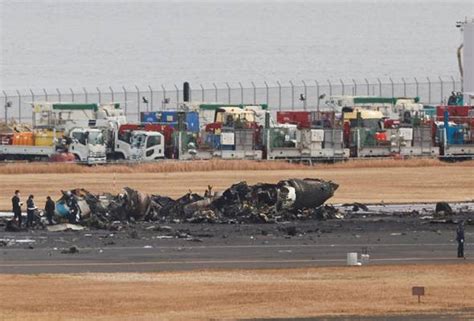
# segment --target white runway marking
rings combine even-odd
[[[22,263],[0,264],[0,267],[39,267],[62,266],[66,267],[69,266],[75,267],[80,266],[114,266],[137,265],[170,265],[174,264],[189,265],[195,265],[202,264],[207,265],[230,264],[271,264],[294,263],[320,263],[341,262],[345,262],[345,259],[302,259],[300,260],[202,260],[180,261],[155,261],[133,262],[73,262],[61,263],[63,262],[33,263]],[[413,257],[411,258],[389,258],[371,259],[371,261],[380,262],[394,262],[401,261],[399,262],[416,261],[449,261],[447,260],[455,261],[457,258],[446,257],[419,258]]]

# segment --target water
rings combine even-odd
[[[455,27],[455,22],[467,16],[474,16],[474,1],[358,1],[277,1],[159,2],[115,2],[109,1],[92,3],[62,0],[29,2],[1,1],[1,52],[0,89],[41,89],[121,86],[172,85],[187,80],[196,86],[200,82],[209,88],[213,82],[244,83],[270,81],[343,79],[348,80],[381,77],[446,77],[458,75],[455,52],[461,40],[460,33]]]

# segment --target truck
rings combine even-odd
[[[76,161],[90,165],[95,164],[106,163],[105,147],[101,131],[97,129],[74,127],[63,132],[49,131],[42,131],[18,133],[12,134],[24,142],[17,142],[14,137],[11,144],[4,144],[0,145],[0,160],[48,160],[55,154],[68,152],[75,156]],[[44,133],[53,133],[49,143],[45,144],[36,144],[35,134],[42,137]]]
[[[416,116],[420,116],[423,112],[423,104],[419,103],[419,97],[410,98],[412,97],[389,97],[367,96],[331,96],[326,102],[326,106],[337,112],[342,112],[346,108],[355,108],[382,112],[384,118],[394,120],[398,120],[403,123],[410,123],[412,118]]]
[[[346,145],[350,148],[352,157],[385,157],[389,156],[412,157],[426,156],[430,157],[439,155],[439,149],[435,147],[431,134],[431,124],[417,121],[415,117],[411,123],[401,123],[395,127],[393,122],[387,122],[387,118],[379,111],[355,108],[355,110],[349,111],[343,113],[344,127],[344,140]]]
[[[71,134],[74,142],[84,134],[99,138],[95,145],[88,145],[91,154],[95,156],[99,148],[101,154],[106,155],[108,159],[115,160],[140,161],[149,161],[164,158],[164,135],[156,130],[163,127],[127,123],[125,115],[118,103],[108,103],[104,104],[90,103],[83,104],[73,103],[34,103],[35,115],[33,119],[36,127],[51,126],[58,129],[62,129],[70,127],[76,127]],[[87,152],[86,147],[74,146],[69,149],[73,152],[80,149],[83,154]]]
[[[474,158],[474,109],[470,106],[455,107],[451,108],[453,106],[439,106],[437,111],[438,115],[443,112],[443,117],[438,117],[437,121],[434,124],[434,138],[437,143],[438,141],[440,152],[443,158],[463,158],[470,159]],[[462,110],[458,109],[464,107]]]
[[[158,130],[162,129],[160,125],[144,124],[125,124],[117,125],[118,126],[112,127],[111,132],[109,131],[110,139],[107,145],[107,154],[110,159],[136,161],[152,161],[165,158],[165,136],[160,132]]]

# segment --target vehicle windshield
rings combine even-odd
[[[350,120],[351,126],[352,127],[354,128],[358,126],[363,127],[365,127],[374,130],[383,130],[383,127],[381,122],[380,119],[360,119],[359,121],[356,119],[352,119],[354,120]]]
[[[104,144],[104,137],[101,131],[89,131],[88,138],[88,143],[92,145],[99,145]]]
[[[134,148],[141,148],[144,146],[146,139],[146,135],[144,134],[133,134],[131,138],[131,147]]]

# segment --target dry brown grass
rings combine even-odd
[[[410,159],[406,160],[388,159],[351,160],[346,162],[331,164],[316,164],[313,166],[308,166],[300,164],[292,164],[282,161],[262,161],[240,160],[216,160],[198,161],[175,161],[171,160],[154,163],[113,165],[89,167],[75,164],[53,163],[8,163],[0,164],[0,174],[35,174],[58,173],[152,173],[185,172],[236,170],[240,171],[271,170],[298,170],[314,168],[316,169],[323,168],[393,168],[440,167],[448,167],[452,166],[461,167],[470,167],[474,168],[474,161],[468,161],[456,163],[450,163],[444,162],[434,159]]]
[[[24,198],[29,194],[35,194],[37,205],[42,206],[46,196],[60,197],[60,190],[82,187],[96,193],[109,192],[118,193],[122,187],[127,186],[149,193],[179,197],[190,190],[201,193],[211,184],[215,190],[220,191],[239,181],[246,181],[251,184],[262,182],[276,182],[283,179],[312,177],[332,180],[340,185],[330,203],[354,202],[355,201],[369,203],[383,201],[387,203],[435,201],[465,201],[474,199],[474,167],[453,164],[448,166],[408,167],[339,168],[325,167],[304,167],[304,169],[280,170],[238,170],[187,172],[85,173],[55,174],[24,174],[18,175],[0,174],[0,210],[10,210],[11,204],[10,199],[15,189],[21,189]]]
[[[0,275],[0,314],[4,320],[54,320],[173,320],[275,317],[306,317],[326,315],[370,315],[428,313],[443,312],[474,308],[474,293],[472,286],[474,279],[474,264],[459,264],[455,265],[421,265],[345,267],[268,270],[236,270],[133,274],[29,275]],[[411,287],[417,285],[426,286],[426,294],[420,305],[411,294]]]

